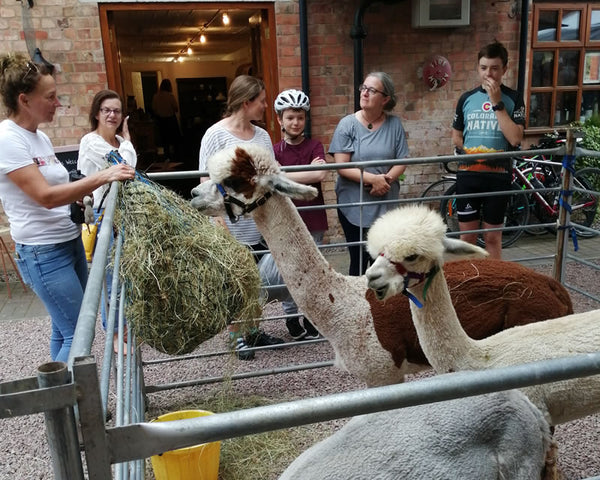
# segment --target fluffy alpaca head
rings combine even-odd
[[[243,145],[239,145],[223,149],[217,152],[208,159],[207,164],[207,168],[211,179],[216,183],[225,183],[228,181],[240,181],[238,189],[249,192],[253,190],[259,176],[266,176],[280,173],[280,169],[275,159],[272,151],[270,152],[260,145],[252,144]]]
[[[220,215],[226,212],[225,204],[226,195],[236,200],[229,203],[234,215],[239,216],[248,212],[243,205],[249,205],[266,199],[268,194],[279,193],[293,198],[308,199],[314,198],[317,194],[317,190],[313,187],[300,184],[289,180],[281,171],[274,157],[273,153],[258,145],[249,144],[242,146],[238,145],[221,150],[208,159],[207,166],[210,176],[210,180],[202,183],[192,190],[192,206],[207,215]]]
[[[440,267],[447,259],[484,257],[488,254],[481,248],[456,239],[446,238],[446,226],[438,213],[422,205],[408,205],[388,212],[382,216],[373,224],[368,233],[367,248],[374,262],[366,272],[369,288],[373,289],[380,300],[404,291],[405,286],[409,288],[423,282],[427,275]]]

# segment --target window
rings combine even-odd
[[[586,119],[598,113],[600,101],[600,4],[554,4],[544,3],[534,5],[534,11],[532,45],[530,61],[530,77],[528,127],[545,129],[566,125],[574,121]]]
[[[425,27],[444,27],[465,26],[470,24],[470,0],[412,0],[412,26],[416,28]]]

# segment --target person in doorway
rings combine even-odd
[[[50,355],[53,361],[67,362],[88,276],[88,268],[81,236],[81,226],[71,219],[70,204],[81,200],[102,185],[116,181],[134,179],[134,169],[127,165],[116,165],[76,181],[69,182],[69,173],[57,158],[49,137],[37,128],[42,123],[51,122],[60,104],[52,70],[49,66],[32,62],[25,55],[9,53],[0,58],[0,94],[8,117],[0,123],[0,199],[9,222],[11,235],[15,243],[16,264],[22,277],[44,304],[51,318]]]
[[[269,134],[251,122],[262,120],[266,107],[266,95],[264,83],[260,79],[246,75],[240,75],[234,79],[230,86],[224,118],[209,128],[201,140],[199,156],[199,171],[207,171],[207,160],[219,150],[235,145],[242,145],[252,143],[260,145],[273,153],[273,149]],[[238,324],[230,322],[228,328],[231,346],[240,360],[252,360],[256,353],[248,346],[266,346],[284,343],[282,339],[267,334],[256,326],[252,327],[246,337],[242,335]],[[261,242],[261,236],[252,218],[242,218],[236,223],[232,223],[228,218],[216,217],[215,223],[225,228],[240,242],[253,251],[265,250],[265,246]],[[255,259],[259,261],[261,255],[256,255]],[[205,176],[201,181],[207,181]]]
[[[503,44],[495,42],[482,48],[478,54],[478,72],[480,83],[478,87],[463,94],[458,101],[452,126],[452,142],[459,151],[469,154],[488,153],[510,150],[519,147],[523,137],[525,121],[525,109],[522,95],[501,83],[508,66],[508,53]],[[509,197],[505,195],[480,197],[458,197],[456,208],[461,231],[470,231],[482,228],[486,248],[491,258],[502,259],[502,230],[493,230],[502,228]],[[512,163],[510,159],[487,159],[475,158],[471,160],[460,160],[457,175],[457,195],[510,191]],[[460,238],[476,245],[478,233],[463,233]]]
[[[88,176],[104,169],[108,166],[106,155],[112,151],[117,151],[128,166],[135,167],[137,163],[136,152],[131,141],[128,125],[128,117],[123,118],[123,104],[120,96],[117,92],[110,90],[102,90],[94,96],[90,110],[89,117],[91,131],[82,137],[80,143],[77,167],[82,173]],[[102,185],[94,191],[94,208],[95,220],[99,225],[98,234],[100,230],[105,195],[108,191],[108,185]],[[106,306],[110,298],[112,287],[112,269],[107,267],[105,278],[107,298],[103,295],[101,311],[103,329],[106,329],[107,322]],[[115,354],[118,350],[117,338],[118,334],[118,326],[115,321],[115,330],[113,334],[113,343]],[[125,332],[125,342],[127,337]]]
[[[181,140],[181,136],[177,117],[178,107],[175,97],[172,92],[172,85],[170,79],[163,79],[160,85],[159,90],[153,97],[152,102],[153,113],[156,119],[160,138],[160,144],[163,149],[166,161],[170,160],[177,161],[179,156],[179,149]]]
[[[336,127],[328,152],[333,155],[336,163],[361,162],[372,160],[401,159],[408,156],[408,146],[405,132],[399,117],[389,113],[396,104],[395,87],[391,78],[386,72],[373,72],[368,74],[360,88],[360,110],[343,118]],[[363,174],[359,168],[339,169],[335,188],[339,205],[338,216],[347,242],[365,241],[369,226],[381,215],[390,209],[398,207],[395,203],[383,204],[368,204],[372,202],[399,199],[399,182],[403,177],[406,165],[384,166],[365,167]],[[355,276],[363,275],[368,265],[369,255],[361,245],[348,246],[350,257],[349,274]],[[345,205],[362,201],[367,203],[361,206],[347,206]],[[361,176],[364,187],[361,192]]]
[[[273,104],[283,135],[283,139],[274,145],[275,157],[281,166],[308,165],[318,165],[326,163],[323,144],[315,139],[305,138],[304,133],[307,113],[310,109],[310,100],[303,91],[291,89],[280,93]],[[307,318],[303,316],[302,323],[298,315],[298,307],[291,297],[281,302],[286,317],[286,326],[293,339],[297,341],[315,339],[319,337],[319,332]],[[286,173],[292,180],[315,187],[318,191],[318,196],[311,200],[293,200],[294,204],[299,207],[303,206],[324,205],[324,201],[321,183],[328,173],[325,169],[315,171],[293,172]],[[325,210],[307,210],[299,212],[310,233],[317,244],[322,243],[324,234],[328,227],[327,218]],[[267,254],[259,261],[259,270],[264,281],[270,285],[282,284],[283,281],[271,254]]]

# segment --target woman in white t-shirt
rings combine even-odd
[[[134,170],[128,165],[117,165],[77,181],[69,183],[69,173],[57,158],[49,138],[37,128],[40,123],[51,122],[60,104],[51,68],[33,63],[25,55],[12,53],[0,57],[0,93],[8,118],[0,122],[0,198],[9,222],[19,271],[24,280],[42,301],[51,317],[52,326],[50,353],[53,361],[67,361],[87,280],[87,263],[81,237],[81,227],[70,219],[70,204],[80,200],[102,185],[110,182],[134,178]]]
[[[253,76],[242,75],[235,78],[231,84],[228,93],[227,105],[224,118],[209,128],[206,132],[201,141],[199,156],[199,171],[207,171],[207,160],[219,150],[235,145],[242,145],[252,143],[259,144],[274,154],[271,139],[266,131],[251,122],[256,121],[262,121],[267,105],[265,87],[263,81]],[[231,345],[240,360],[251,360],[254,356],[254,350],[249,350],[248,343],[253,346],[266,346],[284,343],[282,339],[271,336],[256,327],[252,328],[246,339],[240,334],[236,324],[230,324],[229,329]],[[261,235],[252,218],[242,218],[234,224],[228,218],[216,217],[215,222],[227,229],[241,243],[245,245],[253,251],[259,251],[267,248],[261,243]],[[203,182],[209,178],[200,178]],[[260,257],[255,257],[258,262]]]
[[[132,143],[128,127],[128,117],[123,119],[122,99],[118,93],[112,90],[102,90],[95,95],[91,105],[89,117],[91,131],[82,137],[80,141],[77,168],[87,176],[104,169],[108,166],[106,155],[113,150],[118,152],[126,164],[135,167],[137,163],[137,155]],[[96,222],[103,213],[102,207],[104,197],[108,190],[109,185],[102,185],[94,191],[94,209]],[[107,297],[110,299],[112,287],[112,268],[107,268],[105,277]],[[103,288],[103,297],[101,308],[102,325],[105,331],[107,326],[106,301]],[[115,354],[118,350],[117,338],[118,334],[118,325],[115,321],[115,330],[113,334],[113,343]],[[116,133],[120,130],[120,135]]]

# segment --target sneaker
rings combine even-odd
[[[283,339],[269,335],[263,331],[258,329],[249,333],[246,337],[246,342],[253,347],[266,346],[271,346],[285,343]]]
[[[300,341],[304,339],[307,333],[304,327],[301,325],[298,317],[293,317],[295,318],[290,318],[286,319],[286,326],[292,338],[297,341]]]
[[[320,337],[320,333],[318,331],[310,321],[306,318],[303,319],[304,328],[306,331],[306,336],[303,338],[306,340],[316,339]]]
[[[254,351],[250,349],[243,337],[238,337],[232,340],[232,347],[236,355],[239,360],[250,360],[254,359],[255,355]]]

